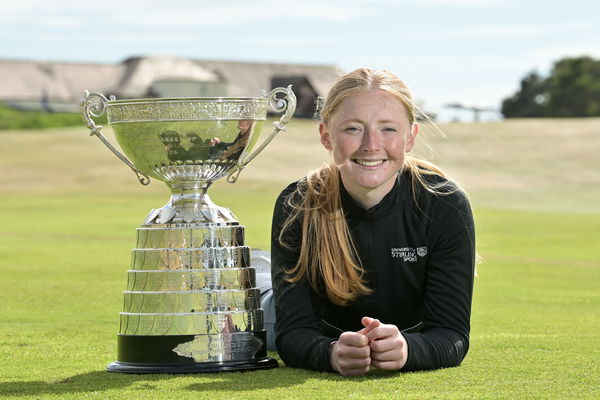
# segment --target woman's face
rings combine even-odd
[[[343,100],[331,116],[328,123],[320,125],[321,144],[332,152],[334,162],[339,169],[344,186],[353,197],[359,198],[373,191],[383,196],[391,190],[398,172],[403,166],[405,154],[413,148],[417,131],[417,125],[410,122],[406,108],[400,100],[388,92],[378,89],[360,90]]]

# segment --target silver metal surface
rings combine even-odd
[[[246,360],[252,359],[257,351],[264,345],[261,340],[248,332],[234,332],[232,333],[225,333],[202,335],[198,335],[191,341],[180,344],[173,351],[179,355],[192,358],[197,362],[216,362]]]
[[[108,101],[108,120],[111,125],[136,122],[150,122],[197,121],[259,120],[265,120],[270,105],[268,96],[251,97],[177,98],[159,98],[114,100]]]
[[[261,308],[256,310],[221,312],[191,313],[130,313],[124,312],[120,313],[121,320],[120,333],[126,335],[148,336],[161,335],[197,335],[219,333],[244,332],[250,332],[263,329],[263,312]]]
[[[170,187],[173,193],[167,204],[161,208],[152,210],[144,221],[143,225],[160,226],[168,226],[184,224],[189,227],[192,224],[202,224],[194,227],[201,229],[220,226],[230,226],[238,224],[237,220],[229,209],[217,206],[213,203],[206,192],[208,188],[208,183],[205,187],[199,188],[197,183],[187,184],[188,183]]]
[[[140,171],[158,180],[169,183],[196,181],[214,181],[226,175],[255,145],[265,120],[248,120],[214,121],[198,120],[196,121],[175,121],[129,122],[112,125],[116,138],[123,151]],[[109,101],[109,122],[111,106]]]
[[[112,96],[109,100],[102,94],[85,91],[81,104],[81,113],[92,134],[101,138],[101,128],[93,120],[107,113],[108,122],[113,128],[118,142],[131,163],[109,145],[109,149],[134,170],[166,182],[213,181],[228,174],[234,168],[238,172],[264,148],[277,133],[284,130],[296,109],[296,97],[290,88],[275,88],[269,94],[263,93],[259,97],[239,98],[231,97],[209,98],[175,98],[131,99],[117,100]],[[251,154],[261,131],[269,109],[285,114],[275,124],[275,128],[271,135]]]
[[[296,108],[296,98],[291,89],[291,85],[286,88],[275,88],[266,96],[272,108],[275,112],[284,112],[280,120],[274,123],[275,128],[272,132],[260,145],[253,153],[241,160],[229,174],[227,178],[228,182],[233,183],[237,180],[238,176],[242,169],[264,149],[279,132],[286,130],[286,125],[292,118]],[[283,94],[284,98],[277,98],[277,94]]]
[[[215,226],[195,225],[175,225],[163,226],[157,225],[145,226],[137,229],[137,242],[136,247],[140,249],[147,248],[188,248],[211,247],[224,247],[243,246],[244,242],[244,227],[239,225],[235,226]]]
[[[255,310],[260,308],[260,291],[254,287],[250,289],[218,290],[170,291],[125,291],[123,312],[130,313],[208,313],[222,311],[240,311]]]
[[[242,268],[214,269],[170,270],[144,270],[146,271],[132,270],[128,271],[128,280],[127,291],[147,291],[152,292],[167,291],[185,291],[208,290],[247,289],[256,287],[256,273],[254,267]]]
[[[249,266],[249,257],[250,249],[246,246],[239,246],[237,247],[229,247],[213,248],[209,247],[197,249],[182,249],[174,248],[152,249],[133,249],[131,269],[136,270],[175,270],[196,269],[219,268],[241,268]]]
[[[150,180],[148,176],[140,171],[106,139],[101,132],[102,126],[96,125],[93,119],[95,117],[97,118],[102,116],[106,111],[106,106],[109,100],[103,95],[99,93],[91,93],[85,89],[84,96],[80,103],[80,108],[83,119],[90,131],[90,135],[97,136],[115,155],[135,172],[139,182],[145,185],[149,184]],[[115,96],[111,96],[111,100],[113,100]]]

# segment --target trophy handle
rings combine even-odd
[[[239,160],[237,164],[227,176],[227,181],[230,183],[235,183],[242,169],[260,153],[280,131],[286,131],[286,125],[292,118],[296,108],[296,97],[292,90],[292,85],[290,85],[286,88],[281,87],[273,89],[268,95],[264,96],[268,99],[271,109],[276,112],[286,112],[281,116],[280,120],[273,123],[275,127],[271,134],[249,155],[242,160]],[[284,94],[284,98],[277,98],[277,94]]]
[[[102,126],[96,125],[92,118],[95,117],[100,117],[105,114],[108,100],[104,95],[94,92],[91,93],[86,89],[80,103],[80,109],[84,123],[85,123],[90,131],[90,136],[95,135],[121,160],[135,172],[140,183],[144,185],[148,185],[150,181],[149,177],[141,172],[122,154],[114,147],[110,143],[101,132]],[[114,100],[115,96],[110,96],[110,100]]]

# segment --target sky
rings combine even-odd
[[[329,0],[160,0],[104,0],[100,1],[68,0],[0,0],[0,58],[5,59],[106,63],[117,63],[131,56],[173,56],[198,59],[334,65],[347,72],[359,67],[390,70],[403,79],[426,110],[438,114],[440,120],[471,118],[471,114],[446,108],[447,103],[462,103],[499,109],[502,101],[518,89],[520,80],[532,70],[547,76],[555,61],[565,57],[588,56],[600,59],[600,2],[595,0]],[[482,119],[496,119],[497,113],[486,113]]]

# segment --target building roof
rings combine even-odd
[[[205,82],[216,82],[221,79],[216,73],[188,59],[175,57],[138,57],[127,59],[121,63],[125,71],[120,80],[116,91],[121,98],[134,98],[145,94],[152,83],[159,80],[174,79],[181,79]]]
[[[228,85],[228,96],[258,96],[261,90],[271,90],[271,79],[274,77],[306,77],[319,96],[325,96],[329,89],[338,77],[342,74],[341,70],[334,66],[328,65],[289,64],[277,63],[258,63],[227,61],[218,61],[196,60],[195,62],[204,67],[215,71],[224,78]]]
[[[0,100],[33,100],[45,96],[56,101],[72,101],[81,97],[84,89],[104,92],[111,91],[123,73],[124,65],[70,63],[60,62],[0,60]]]
[[[0,102],[12,103],[49,101],[51,103],[62,103],[77,109],[84,90],[109,94],[115,94],[120,98],[136,98],[146,96],[153,81],[175,79],[212,82],[224,81],[228,91],[222,95],[235,97],[248,96],[258,96],[262,90],[270,90],[273,77],[305,77],[318,95],[323,97],[342,72],[337,67],[326,65],[314,65],[194,60],[175,57],[134,57],[117,64],[105,64],[10,60],[0,60]]]

